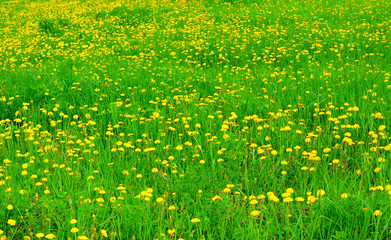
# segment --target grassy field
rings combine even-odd
[[[186,0],[118,1],[98,0],[64,1],[29,0],[11,1],[0,1],[0,239],[229,239],[391,239],[391,219],[391,124],[391,2],[387,0],[306,1],[290,0]]]

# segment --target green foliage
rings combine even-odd
[[[391,213],[389,204],[391,191],[390,178],[391,123],[390,44],[390,1],[315,1],[278,0],[268,1],[225,0],[179,1],[133,1],[120,3],[111,1],[31,1],[0,2],[0,27],[4,34],[0,35],[0,227],[0,239],[51,239],[53,233],[57,239],[259,239],[389,239]]]

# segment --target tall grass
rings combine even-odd
[[[384,0],[376,1],[242,1],[209,0],[193,1],[50,1],[21,1],[1,1],[0,7],[0,96],[0,239],[267,239],[390,239],[390,233],[390,105],[390,3]]]

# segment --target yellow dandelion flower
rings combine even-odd
[[[44,237],[50,240],[56,238],[56,235],[52,234],[48,234]]]
[[[254,217],[258,216],[260,213],[260,211],[259,210],[255,210],[251,212],[250,215]]]
[[[325,195],[325,191],[322,189],[321,189],[317,191],[317,196],[324,196]]]
[[[16,225],[16,221],[12,219],[10,219],[6,222],[11,226],[15,226]]]
[[[171,211],[176,209],[174,205],[172,205],[167,209],[170,210],[171,210]]]
[[[41,233],[37,233],[36,236],[38,239],[42,238],[46,235],[45,234]]]
[[[297,197],[295,200],[298,202],[303,202],[305,199],[302,197]]]
[[[191,220],[192,223],[197,223],[201,221],[199,218],[194,218],[192,219]]]
[[[107,238],[108,236],[107,231],[103,229],[102,228],[101,233],[102,236]]]
[[[180,151],[183,150],[183,146],[182,145],[178,145],[176,148],[176,150]]]
[[[379,210],[375,210],[374,213],[375,216],[381,216],[382,214],[383,213]]]
[[[343,193],[342,195],[341,193],[341,198],[345,199],[348,198],[348,194],[347,193]]]

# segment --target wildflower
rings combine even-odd
[[[317,196],[324,196],[325,195],[325,191],[321,189],[317,191]]]
[[[341,198],[345,199],[348,198],[348,194],[347,193],[343,193],[341,196]]]
[[[317,198],[313,196],[309,196],[307,199],[307,204],[309,204],[309,205],[313,203],[317,200]]]
[[[12,219],[10,219],[6,222],[11,226],[15,226],[16,225],[16,221]]]
[[[56,238],[56,235],[52,234],[48,234],[44,237],[50,240]]]
[[[77,222],[77,220],[76,219],[72,219],[70,222],[70,224],[76,224]]]
[[[176,148],[176,150],[180,151],[183,150],[183,146],[182,145],[178,145]]]
[[[284,197],[283,202],[287,203],[292,202],[293,202],[293,198],[289,197],[285,198]]]
[[[172,205],[167,209],[170,210],[171,210],[171,211],[176,209],[174,205]]]
[[[251,212],[250,215],[254,217],[258,216],[260,213],[260,211],[259,210],[255,210]]]
[[[279,198],[273,195],[274,196],[269,196],[270,200],[274,202],[279,202],[280,201]]]
[[[289,188],[285,191],[288,193],[294,193],[295,192],[293,188]]]
[[[191,220],[192,223],[197,223],[201,221],[199,218],[194,218],[192,219]]]
[[[174,235],[176,231],[175,229],[169,229],[168,232],[170,235]]]
[[[41,233],[37,233],[36,236],[38,239],[42,238],[46,235],[45,234]]]
[[[12,205],[8,205],[7,208],[7,210],[13,210],[13,206]]]
[[[79,229],[75,227],[74,226],[71,230],[72,233],[75,233],[79,232]]]
[[[265,197],[262,193],[261,195],[258,195],[257,198],[258,200],[262,200],[266,198]]]
[[[101,233],[102,236],[107,238],[108,236],[107,231],[103,229],[102,228]]]
[[[324,153],[328,153],[332,150],[330,148],[326,148],[324,149],[323,150]]]
[[[223,200],[220,196],[217,195],[212,198],[213,201],[220,200],[220,201]]]
[[[374,213],[375,216],[379,216],[383,214],[382,213],[380,210],[375,210]]]

